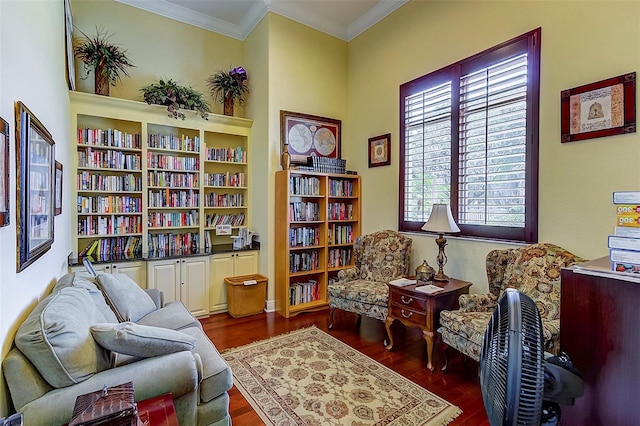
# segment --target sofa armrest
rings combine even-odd
[[[158,309],[163,307],[164,305],[163,295],[162,291],[152,288],[150,289],[145,289],[145,292],[151,297],[155,304]]]
[[[340,283],[350,281],[357,279],[357,278],[359,274],[359,270],[356,266],[351,268],[345,269],[344,270],[340,270],[337,275],[337,283]]]
[[[493,294],[464,294],[459,297],[460,312],[493,312],[497,304],[497,300]]]
[[[64,424],[70,420],[77,396],[101,389],[105,386],[110,387],[133,380],[136,401],[147,399],[164,393],[171,392],[174,399],[198,390],[198,375],[196,359],[190,351],[182,351],[176,353],[143,359],[137,362],[104,371],[96,374],[84,381],[68,387],[55,389],[22,407],[15,408],[23,412],[25,424]]]

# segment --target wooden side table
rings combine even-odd
[[[459,308],[458,298],[462,294],[468,294],[472,283],[451,278],[446,282],[433,282],[433,284],[444,289],[432,294],[423,293],[416,290],[417,284],[401,287],[389,284],[389,312],[385,322],[389,343],[386,348],[389,352],[393,347],[393,337],[391,331],[391,326],[396,319],[408,327],[420,327],[423,331],[423,335],[427,345],[427,368],[433,373],[434,367],[432,362],[434,346],[437,340],[437,329],[439,325],[439,318],[441,310],[454,310]]]

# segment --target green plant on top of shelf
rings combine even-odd
[[[209,105],[203,98],[203,94],[189,87],[179,85],[171,79],[165,81],[161,79],[158,83],[153,83],[143,87],[139,90],[143,93],[144,100],[149,104],[153,104],[166,106],[170,117],[185,119],[185,114],[179,110],[181,109],[197,111],[203,119],[208,119],[208,113],[211,112]]]
[[[246,70],[242,67],[236,67],[228,71],[219,70],[207,79],[208,87],[214,98],[224,104],[224,114],[233,116],[234,104],[236,100],[241,105],[245,99],[245,94],[249,93],[248,77]]]
[[[76,38],[75,43],[74,52],[75,56],[83,62],[85,73],[85,80],[92,71],[95,73],[95,93],[102,95],[109,95],[109,87],[114,85],[121,80],[121,74],[128,75],[128,67],[135,67],[126,55],[127,51],[110,42],[109,40],[111,36],[102,28],[96,26],[96,35],[91,37],[87,36],[84,32],[80,31],[85,38]]]

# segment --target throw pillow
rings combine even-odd
[[[110,366],[107,352],[93,340],[89,327],[93,324],[106,321],[105,317],[96,307],[86,289],[68,287],[49,295],[38,304],[18,329],[15,339],[16,346],[31,362],[47,382],[55,388],[65,387],[84,381],[96,373],[105,370]]]
[[[194,347],[196,339],[184,333],[165,328],[141,325],[131,322],[125,322],[117,324],[105,323],[91,326],[91,332],[95,340],[103,347],[108,350],[128,355],[142,357],[152,357],[186,350],[191,351]]]
[[[96,284],[94,278],[90,276],[81,273],[71,272],[58,279],[52,291],[54,293],[59,291],[64,288],[70,287],[83,288],[87,290],[92,298],[93,302],[106,318],[107,322],[118,322],[118,319],[115,314],[106,301],[104,296]]]
[[[149,313],[157,309],[153,299],[129,277],[124,274],[99,274],[97,277],[97,282],[110,305],[118,318],[119,322],[128,321],[135,322]]]

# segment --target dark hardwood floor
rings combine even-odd
[[[450,350],[449,365],[446,374],[442,374],[439,369],[442,364],[442,356],[440,346],[436,347],[434,359],[436,370],[432,375],[426,368],[426,344],[422,337],[422,331],[417,328],[406,329],[398,322],[393,324],[394,348],[391,352],[387,352],[382,343],[386,335],[385,327],[383,322],[363,317],[360,326],[357,328],[357,315],[336,310],[334,329],[328,330],[328,310],[305,313],[286,319],[275,313],[266,313],[235,319],[226,313],[213,315],[201,320],[205,331],[219,351],[247,344],[283,333],[314,325],[356,349],[460,408],[464,412],[449,425],[484,426],[489,425],[485,412],[479,384],[478,365],[472,360],[463,361],[462,357]],[[238,390],[234,387],[230,392],[230,412],[234,426],[263,425],[263,423]]]

